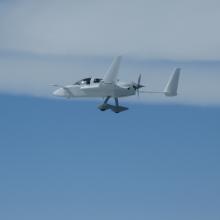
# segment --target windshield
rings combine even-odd
[[[74,85],[89,85],[91,80],[91,78],[86,78],[84,79],[83,79],[75,83]]]
[[[98,83],[103,79],[97,78],[95,78],[94,81],[94,83]]]

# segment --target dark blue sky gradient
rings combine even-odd
[[[148,219],[153,220],[166,219],[172,220],[176,219],[181,220],[209,219],[216,220],[220,218],[220,107],[197,107],[177,105],[147,105],[121,102],[123,104],[129,106],[130,110],[120,114],[115,114],[111,112],[100,112],[96,108],[100,101],[66,101],[41,99],[28,97],[1,95],[0,119],[0,219],[33,220],[60,219],[95,220]]]

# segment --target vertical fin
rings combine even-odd
[[[167,84],[164,90],[164,94],[167,96],[177,96],[177,92],[179,79],[181,70],[180,68],[177,68],[174,73],[174,74],[171,75]]]

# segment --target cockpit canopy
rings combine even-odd
[[[93,81],[93,83],[99,83],[103,80],[100,78],[95,78]]]
[[[93,78],[95,79],[90,78],[87,78],[83,79],[79,81],[78,80],[75,84],[74,82],[74,85],[90,85],[92,83],[101,83],[99,82],[103,79],[99,78]]]
[[[87,78],[83,79],[79,81],[78,81],[73,85],[89,85],[91,81],[91,78]]]

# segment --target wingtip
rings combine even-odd
[[[175,73],[181,74],[180,73],[182,69],[183,68],[178,67],[177,69],[176,67]]]

